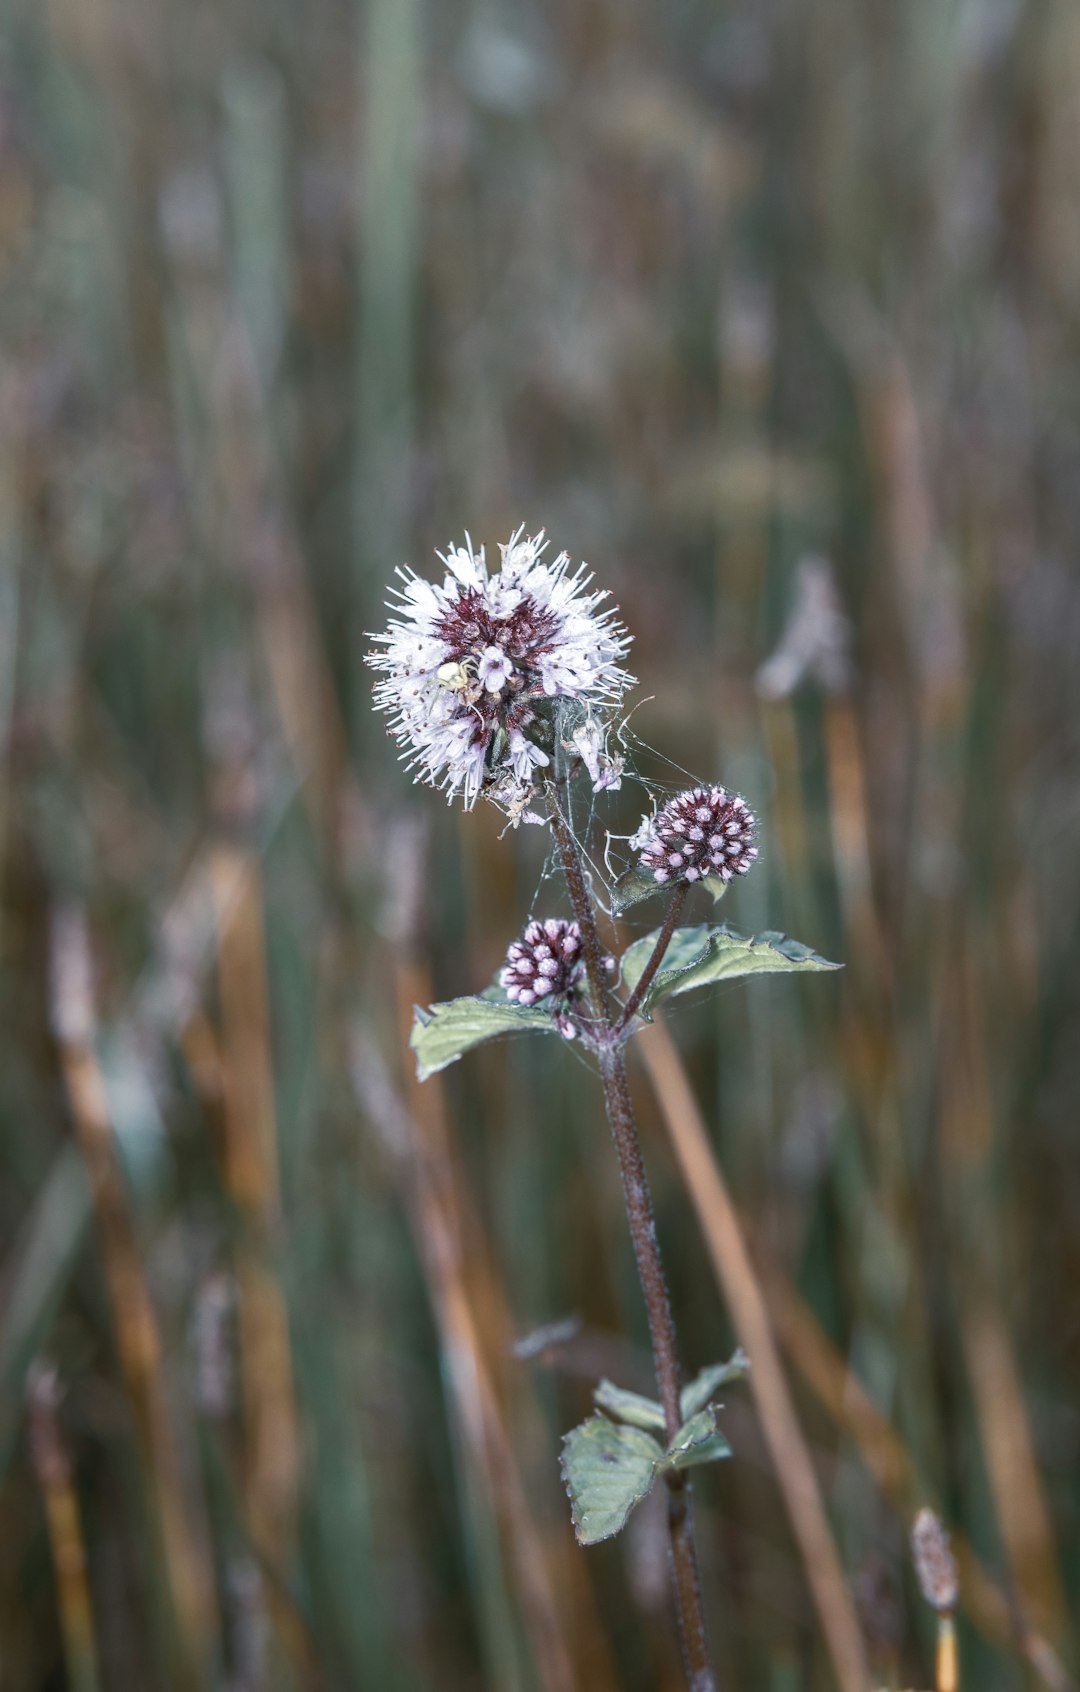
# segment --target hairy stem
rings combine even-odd
[[[636,986],[625,1005],[615,1027],[615,1035],[621,1035],[629,1028],[633,1018],[646,994],[669,946],[683,908],[689,886],[684,882],[679,884],[675,890],[655,945]]]
[[[610,1031],[611,1021],[605,964],[605,953],[599,937],[592,900],[589,891],[579,850],[568,820],[561,811],[555,784],[548,782],[547,789],[549,812],[572,907],[582,935],[582,944],[593,1017],[600,1031]]]
[[[676,1332],[657,1239],[652,1200],[631,1099],[620,1027],[613,1019],[595,913],[577,843],[561,809],[553,783],[547,789],[552,824],[575,916],[581,932],[605,1104],[618,1157],[635,1257],[647,1311],[656,1377],[669,1441],[674,1438],[682,1422]],[[716,1683],[708,1652],[693,1529],[690,1489],[685,1476],[678,1473],[667,1478],[669,1531],[677,1609],[691,1692],[715,1692]],[[653,969],[658,966],[659,956],[654,952]]]

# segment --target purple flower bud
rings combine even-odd
[[[678,794],[651,820],[639,863],[661,884],[680,881],[690,883],[711,875],[725,882],[748,872],[758,855],[754,840],[757,821],[743,799],[718,785],[707,788],[700,787]]]
[[[561,1032],[568,1038],[573,1038],[574,1025],[566,1009],[575,995],[584,974],[584,960],[581,954],[581,936],[577,923],[551,917],[542,922],[535,920],[528,923],[521,937],[510,945],[499,980],[510,1000],[527,1007],[542,999],[555,1016]]]

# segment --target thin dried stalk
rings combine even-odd
[[[1036,1457],[1015,1358],[1000,1310],[988,1299],[972,1293],[962,1326],[964,1351],[973,1390],[973,1398],[992,1491],[1013,1578],[1024,1612],[1034,1626],[1056,1640],[1068,1636],[1067,1609],[1054,1552],[1048,1505]]]
[[[503,1525],[520,1542],[512,1561],[530,1636],[546,1638],[556,1626],[572,1662],[574,1685],[588,1684],[589,1692],[616,1692],[617,1674],[607,1634],[600,1621],[592,1581],[582,1581],[580,1563],[561,1516],[553,1531],[537,1520],[523,1485],[521,1454],[545,1449],[548,1431],[525,1374],[505,1366],[512,1357],[515,1331],[489,1241],[459,1155],[454,1151],[447,1127],[443,1092],[431,1104],[431,1119],[419,1118],[416,1133],[421,1135],[431,1167],[444,1179],[466,1306],[471,1313],[476,1346],[487,1374],[486,1400],[494,1417],[495,1471],[505,1464],[513,1465],[512,1496],[517,1498],[512,1520]],[[403,1013],[413,1003],[431,1000],[431,980],[422,970],[418,977],[405,970],[399,998]],[[412,1094],[414,1119],[421,1096],[426,1103],[436,1077]]]
[[[237,1249],[237,1304],[245,1428],[246,1490],[249,1525],[258,1551],[280,1569],[287,1565],[293,1540],[299,1458],[291,1356],[285,1302],[272,1265],[272,1237],[279,1213],[277,1150],[259,864],[253,853],[222,848],[214,861],[212,877],[219,918],[219,976],[223,1031],[221,1054],[223,1069],[226,1185],[244,1225]]]
[[[72,1692],[97,1692],[99,1681],[92,1609],[87,1578],[85,1546],[79,1509],[58,1417],[59,1388],[55,1369],[41,1364],[31,1372],[27,1396],[30,1449],[34,1467],[44,1495],[47,1529],[55,1579],[65,1662]]]
[[[911,1533],[911,1546],[916,1577],[924,1600],[936,1611],[938,1624],[935,1659],[935,1692],[958,1692],[959,1666],[954,1617],[958,1596],[957,1566],[943,1522],[934,1510],[924,1506],[917,1514]]]
[[[824,722],[830,804],[829,811],[839,887],[844,906],[847,930],[852,937],[853,949],[864,965],[867,987],[872,983],[875,997],[891,988],[892,965],[883,937],[873,898],[866,772],[857,719],[849,697],[841,695],[827,699]]]
[[[942,1144],[955,1237],[966,1247],[959,1256],[962,1341],[991,1490],[1015,1588],[1024,1617],[1057,1644],[1069,1641],[1068,1608],[1058,1568],[1050,1509],[1036,1454],[1017,1361],[1000,1303],[998,1260],[991,1246],[991,1231],[979,1223],[993,1214],[989,1169],[992,1158],[993,1086],[986,1040],[988,1021],[974,944],[964,928],[942,1002],[944,1067],[942,1102]]]
[[[53,1016],[63,1076],[77,1139],[87,1168],[100,1239],[120,1362],[143,1457],[155,1483],[163,1559],[178,1622],[178,1648],[183,1684],[194,1687],[202,1684],[200,1661],[205,1660],[211,1631],[211,1599],[205,1572],[207,1566],[188,1520],[162,1376],[160,1337],[144,1274],[116,1151],[106,1086],[95,1050],[88,941],[82,912],[69,909],[54,912],[51,937]]]
[[[864,1389],[799,1293],[775,1266],[767,1266],[763,1276],[771,1316],[791,1360],[823,1410],[856,1446],[870,1474],[901,1518],[908,1514],[917,1493],[914,1463],[900,1437]],[[1003,1648],[1017,1647],[1051,1692],[1075,1692],[1075,1684],[1052,1648],[1038,1633],[1026,1629],[1018,1638],[1013,1608],[965,1539],[954,1531],[951,1544],[958,1566],[965,1613],[986,1639]]]
[[[870,1679],[864,1644],[823,1505],[818,1484],[783,1373],[762,1288],[749,1257],[735,1209],[709,1144],[707,1131],[677,1050],[659,1019],[640,1036],[638,1044],[663,1113],[679,1165],[739,1339],[752,1360],[750,1379],[764,1432],[838,1680],[844,1692],[864,1692]]]
[[[550,1579],[547,1556],[531,1512],[501,1408],[466,1273],[466,1252],[439,1088],[431,1080],[422,1088],[413,1080],[406,1083],[407,1104],[399,1100],[378,1073],[371,1056],[359,1048],[354,1068],[361,1102],[381,1133],[402,1191],[414,1238],[422,1259],[460,1423],[469,1454],[489,1499],[518,1595],[544,1692],[572,1692],[578,1681],[565,1641],[563,1624]],[[396,984],[398,1009],[404,1031],[411,1025],[414,1002],[431,1000],[430,982],[421,972],[399,965]]]

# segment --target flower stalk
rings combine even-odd
[[[671,900],[654,948],[636,985],[622,1010],[615,1027],[614,1033],[620,1037],[629,1032],[633,1020],[661,964],[671,942],[685,903],[688,887],[686,883],[678,885]]]
[[[681,1425],[680,1382],[675,1324],[658,1244],[652,1199],[633,1108],[625,1061],[626,1015],[613,1016],[607,986],[603,948],[581,857],[573,832],[561,809],[555,784],[548,782],[546,788],[550,818],[574,914],[581,933],[591,1005],[593,1042],[597,1050],[605,1106],[617,1153],[637,1269],[645,1301],[657,1383],[668,1441],[675,1439]],[[684,1474],[668,1475],[668,1522],[677,1610],[691,1692],[714,1692],[716,1684],[708,1649],[693,1528],[690,1488]],[[649,960],[654,975],[675,927],[684,888],[678,889],[662,931],[667,936]]]
[[[912,1550],[917,1580],[923,1597],[937,1613],[938,1625],[935,1661],[935,1692],[958,1692],[959,1670],[954,1615],[958,1597],[957,1567],[943,1523],[933,1510],[924,1507],[917,1515],[911,1534]]]

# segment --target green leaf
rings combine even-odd
[[[709,891],[714,901],[717,905],[729,890],[731,883],[722,879],[719,875],[706,875],[697,885]]]
[[[622,1421],[650,1431],[664,1433],[666,1424],[662,1407],[658,1401],[620,1387],[605,1377],[593,1392],[594,1401],[599,1408]],[[681,1392],[680,1403],[682,1416],[686,1422],[704,1408],[721,1386],[746,1374],[750,1365],[744,1351],[740,1347],[728,1362],[705,1367]]]
[[[665,1432],[666,1425],[663,1410],[659,1403],[636,1393],[618,1387],[605,1377],[593,1392],[594,1401],[598,1407],[617,1417],[622,1421],[644,1429]]]
[[[683,1426],[668,1447],[661,1460],[660,1471],[680,1470],[727,1458],[732,1455],[730,1445],[717,1427],[715,1410],[709,1407],[692,1416]]]
[[[419,1079],[423,1080],[457,1060],[472,1047],[504,1033],[559,1033],[558,1027],[551,1013],[545,1009],[521,1007],[497,997],[467,996],[433,1005],[427,1011],[416,1006],[410,1045],[416,1056]]]
[[[705,1407],[721,1386],[746,1374],[751,1364],[741,1346],[727,1363],[712,1365],[702,1370],[681,1392],[680,1405],[683,1417],[688,1420]]]
[[[652,872],[635,865],[615,881],[610,892],[611,911],[615,915],[620,915],[653,894],[666,891],[662,884],[657,883]]]
[[[593,1545],[620,1532],[634,1507],[648,1494],[664,1453],[657,1441],[638,1428],[617,1424],[597,1413],[564,1437],[560,1468],[571,1503],[574,1530],[580,1545]]]
[[[655,893],[672,893],[671,885],[656,882],[654,873],[638,864],[627,871],[613,884],[610,894],[611,911],[618,916]],[[710,875],[702,878],[697,886],[708,891],[712,896],[714,903],[718,903],[728,891],[731,884],[717,875]]]
[[[823,958],[804,945],[772,930],[747,938],[723,925],[705,925],[676,929],[663,964],[645,996],[639,1014],[648,1022],[648,1012],[663,998],[688,992],[698,987],[753,974],[833,970],[842,967]],[[639,979],[650,956],[659,930],[632,943],[622,958],[622,972],[625,985],[632,990]]]

